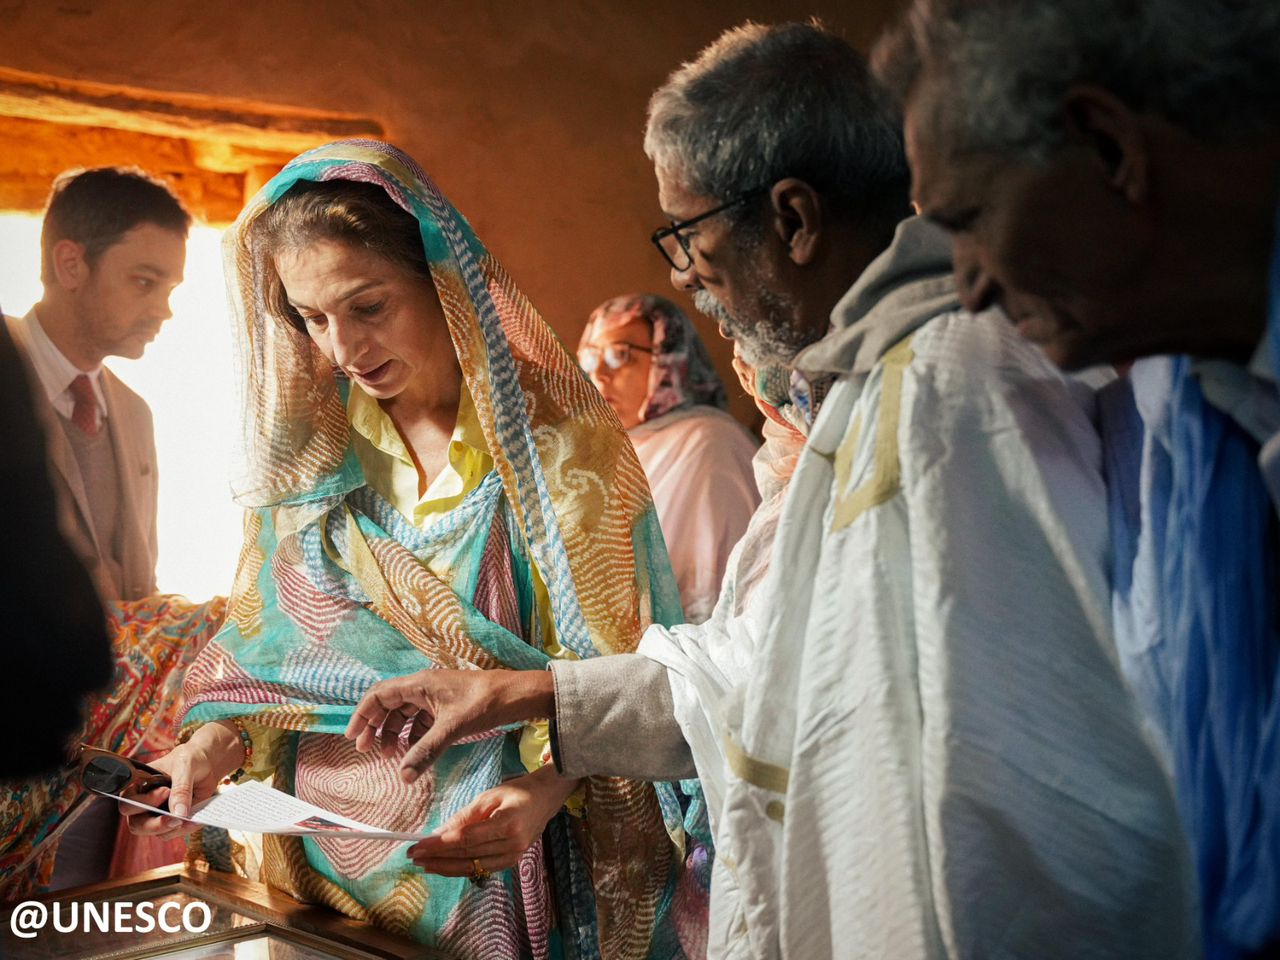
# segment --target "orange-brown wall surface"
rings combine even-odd
[[[640,145],[648,95],[667,75],[722,31],[746,19],[774,22],[818,15],[864,51],[897,6],[894,0],[726,2],[594,2],[558,0],[525,3],[472,0],[261,0],[252,3],[205,0],[10,0],[0,5],[0,66],[67,78],[351,113],[379,120],[389,138],[415,156],[439,183],[566,343],[572,347],[587,313],[605,297],[644,289],[669,295],[692,313],[687,297],[675,294],[647,235],[661,222],[651,167]],[[751,423],[754,414],[729,370],[727,347],[708,320],[696,319],[714,353],[739,416]]]

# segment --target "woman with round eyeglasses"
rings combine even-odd
[[[687,622],[698,623],[709,617],[717,599],[728,557],[760,501],[751,463],[759,442],[726,411],[726,395],[706,348],[687,316],[669,300],[653,295],[632,294],[611,299],[593,311],[579,342],[578,361],[626,428],[647,475],[678,584]]]

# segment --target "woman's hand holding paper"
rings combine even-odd
[[[170,775],[173,784],[129,798],[139,802],[159,806],[167,801],[169,811],[180,817],[190,816],[193,806],[213,795],[221,781],[237,769],[243,759],[244,751],[237,729],[230,721],[205,724],[198,729],[186,743],[177,745],[173,751],[149,764]],[[188,823],[160,814],[150,814],[136,806],[123,803],[118,805],[132,833],[171,839],[193,832],[200,828],[200,824]]]

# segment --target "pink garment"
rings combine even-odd
[[[676,410],[632,428],[628,433],[647,476],[679,588],[686,622],[699,623],[707,619],[715,606],[729,554],[740,539],[760,500],[753,472],[752,460],[759,442],[731,415],[709,405],[696,405]]]
[[[131,876],[160,867],[184,863],[188,846],[185,837],[167,840],[152,836],[142,836],[131,833],[125,819],[120,817],[116,831],[115,846],[107,877],[112,880]]]

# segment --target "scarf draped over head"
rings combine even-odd
[[[275,784],[309,797],[358,795],[362,778],[382,790],[363,819],[413,818],[408,829],[428,831],[501,779],[513,752],[502,732],[446,750],[415,800],[397,780],[395,764],[354,753],[339,736],[370,683],[429,667],[538,669],[548,661],[535,616],[530,570],[546,585],[557,642],[567,656],[585,658],[634,650],[646,625],[679,619],[678,596],[643,472],[613,414],[547,326],[438,188],[410,157],[383,142],[351,140],[320,147],[296,158],[248,204],[225,241],[244,402],[243,456],[233,486],[238,501],[251,509],[226,629],[215,638],[187,679],[188,724],[237,716],[274,731],[302,731],[279,755]],[[270,264],[255,244],[254,221],[299,182],[333,180],[374,183],[418,221],[430,273],[495,471],[448,513],[417,529],[367,484],[353,449],[345,402],[352,387],[306,336],[270,314],[263,294]],[[424,875],[405,860],[403,848],[332,847],[321,841],[271,837],[263,868],[275,885],[465,956],[504,956],[532,939],[545,945],[549,915],[528,893],[545,874],[538,851],[496,884]],[[570,828],[559,814],[548,827],[560,925],[583,956],[640,957],[661,955],[674,856],[651,785],[598,777],[587,784],[591,818]],[[572,839],[584,833],[585,862]]]
[[[653,330],[652,358],[647,395],[642,408],[641,422],[652,420],[674,410],[697,404],[711,405],[723,409],[727,407],[726,393],[705,345],[687,315],[674,304],[659,296],[647,294],[631,294],[610,299],[593,311],[580,339],[580,346],[599,335],[639,320],[647,322]]]

